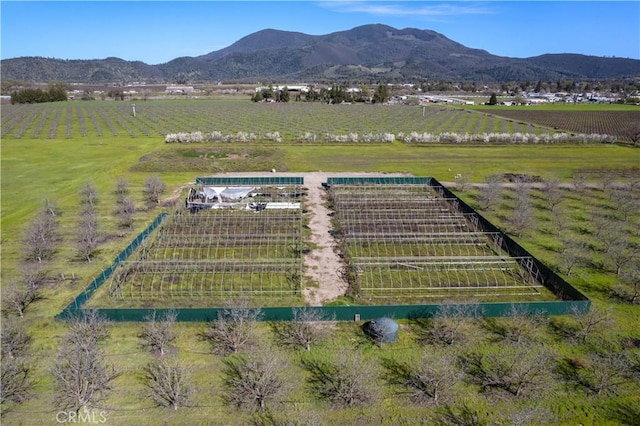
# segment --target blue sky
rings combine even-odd
[[[2,1],[0,5],[1,23],[1,59],[23,56],[39,56],[66,59],[100,59],[111,56],[157,64],[182,56],[198,56],[229,46],[244,36],[266,28],[302,32],[316,35],[345,30],[364,24],[380,23],[399,28],[414,28],[434,30],[455,41],[470,47],[483,49],[497,55],[515,57],[528,57],[546,53],[577,53],[600,56],[640,58],[640,1],[553,1],[407,1],[209,1],[181,2],[171,1],[113,1],[107,2],[85,1]]]

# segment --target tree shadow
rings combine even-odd
[[[604,417],[612,421],[620,422],[620,424],[632,426],[638,424],[640,417],[640,405],[631,401],[615,400],[604,407]]]
[[[477,411],[464,404],[453,406],[447,405],[438,409],[437,412],[437,424],[445,426],[484,426],[489,424],[487,418]]]
[[[405,385],[412,372],[412,368],[409,364],[401,362],[391,358],[382,358],[380,362],[385,371],[381,376],[388,384],[393,385]]]

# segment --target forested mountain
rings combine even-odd
[[[408,28],[400,30],[384,25],[377,24],[357,27],[352,29],[319,36],[269,29],[260,31],[247,36],[228,47],[196,57],[181,57],[160,65],[151,65],[114,58],[99,60],[64,60],[35,57],[14,58],[1,61],[1,76],[3,80],[16,80],[40,82],[57,81],[94,83],[139,81],[156,82],[252,81],[265,80],[309,81],[330,79],[404,81],[412,79],[439,79],[455,81],[501,82],[506,81],[577,79],[584,78],[602,79],[640,76],[640,60],[598,57],[575,54],[550,54],[521,59],[497,56],[483,50],[468,48],[434,31]]]

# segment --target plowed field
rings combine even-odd
[[[500,110],[483,109],[482,112],[488,112],[495,115],[518,121],[531,123],[564,131],[587,134],[591,133],[612,135],[628,141],[631,139],[625,134],[624,130],[631,125],[640,122],[640,111],[588,111],[528,110],[524,109]]]

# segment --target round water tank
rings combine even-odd
[[[366,322],[363,326],[363,331],[370,337],[377,342],[384,343],[388,343],[396,341],[398,336],[399,326],[394,320],[386,317],[382,317]]]

